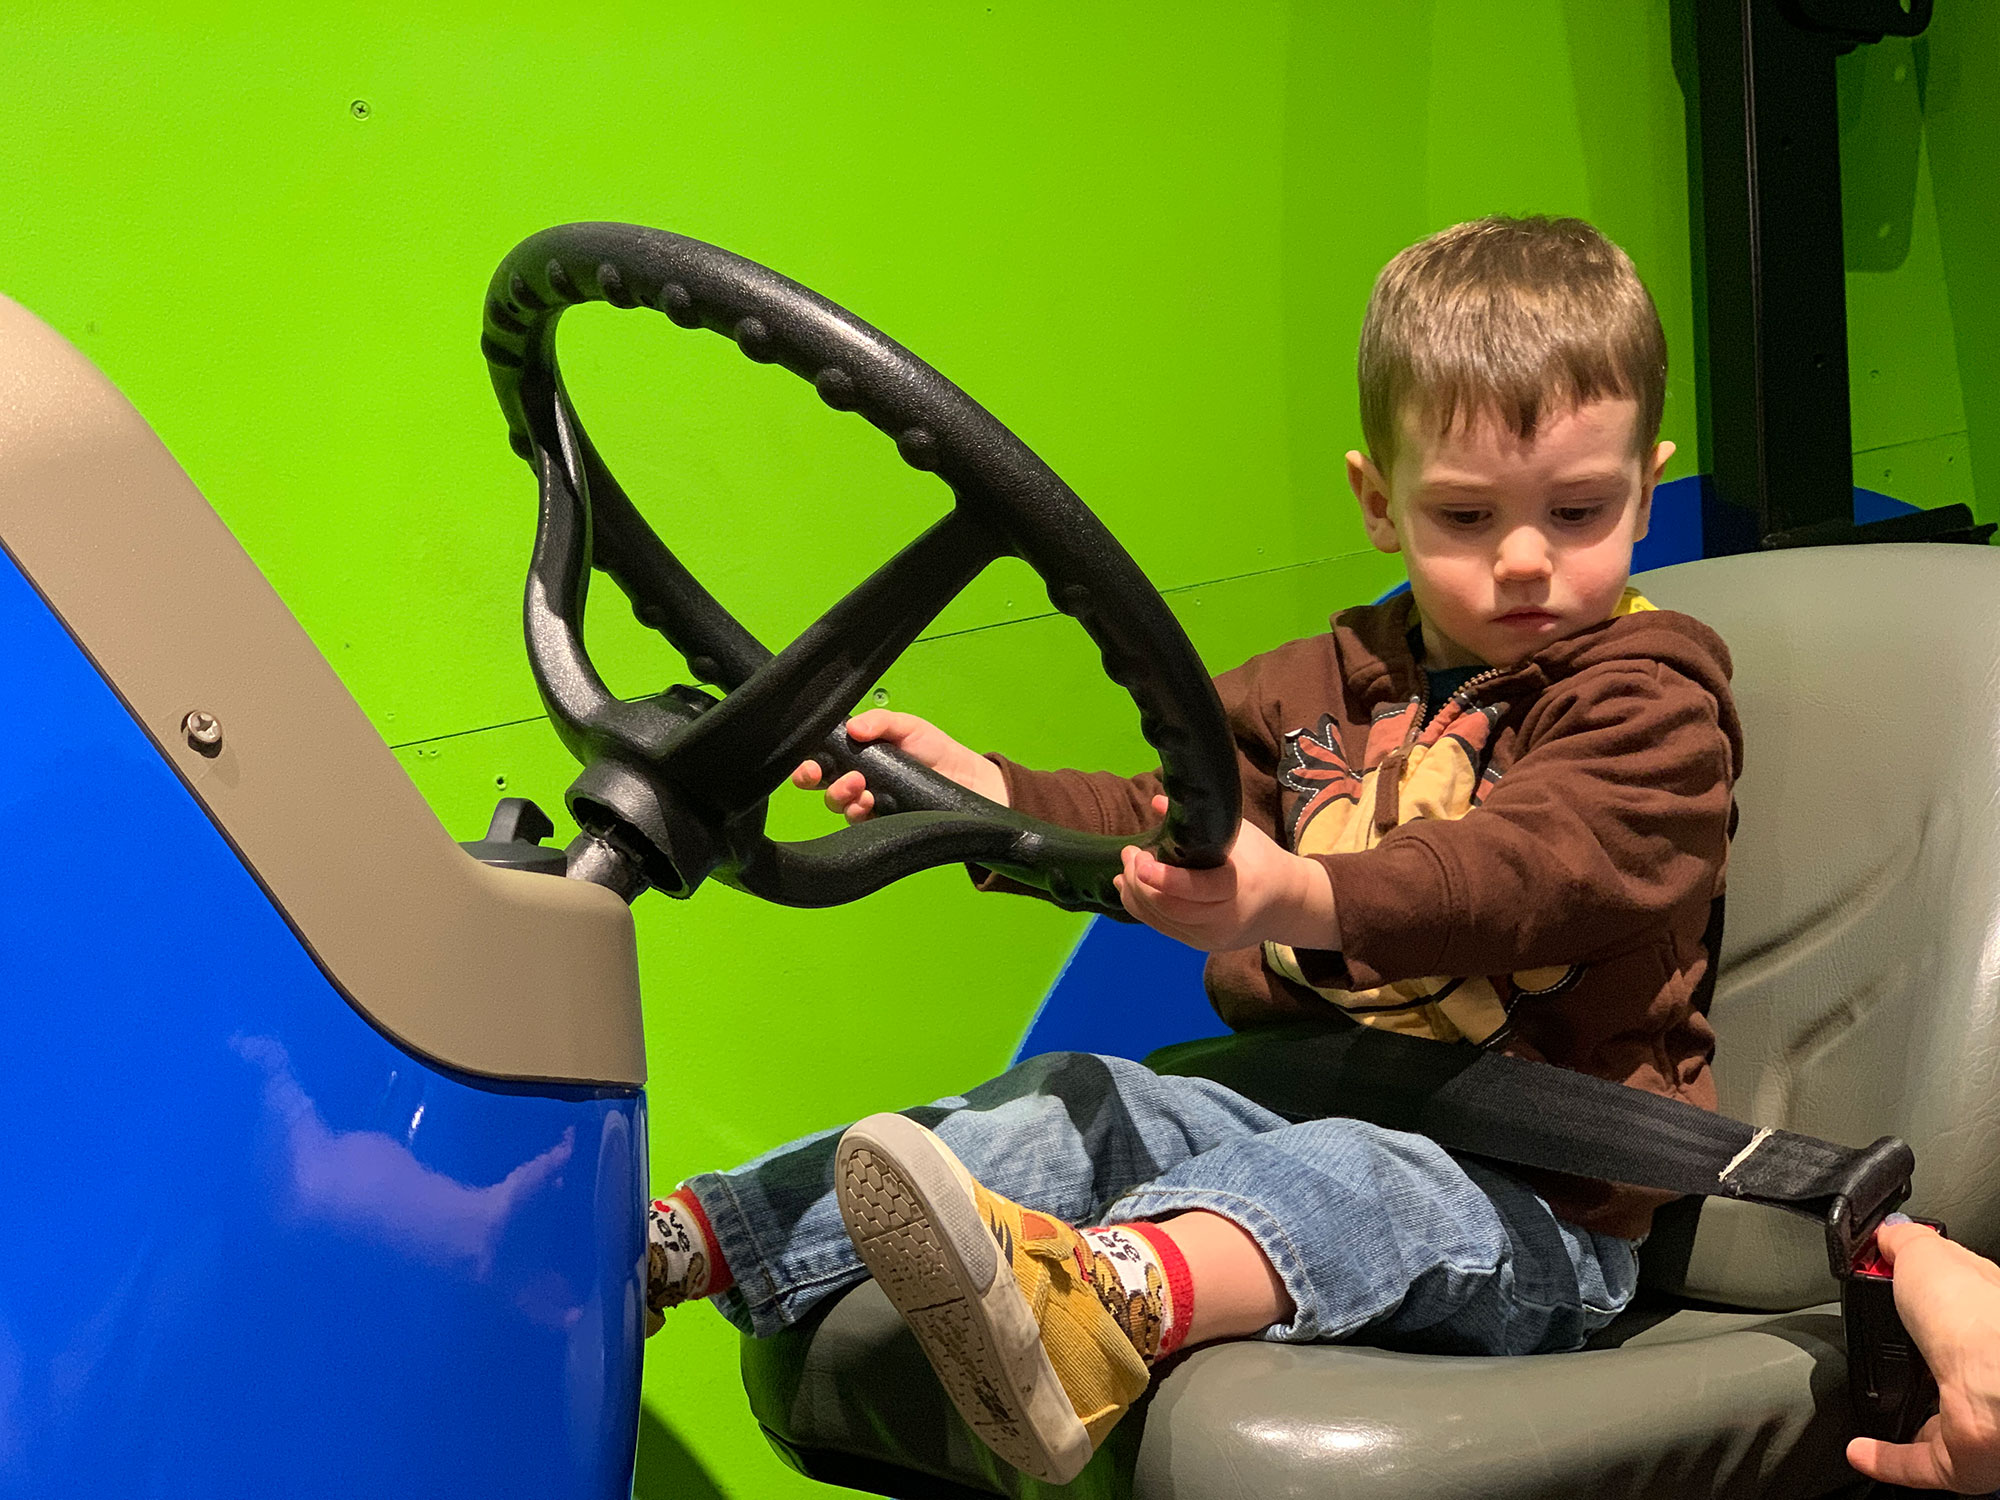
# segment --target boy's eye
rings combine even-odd
[[[1604,507],[1600,504],[1557,506],[1552,513],[1555,519],[1560,523],[1570,525],[1583,525],[1592,522],[1602,514]]]
[[[1480,524],[1485,519],[1485,512],[1475,509],[1446,509],[1438,512],[1439,516],[1447,526],[1457,529],[1470,529]]]

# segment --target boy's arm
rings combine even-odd
[[[1127,836],[1141,834],[1155,819],[1148,815],[1152,797],[1162,790],[1157,769],[1132,778],[1109,772],[1087,772],[1071,769],[1039,770],[1024,766],[1000,754],[992,753],[985,757],[1000,773],[1009,807],[1058,826],[1089,832]]]
[[[1155,802],[1165,794],[1158,769],[1129,777],[1117,773],[1030,769],[997,754],[985,757],[1002,775],[1008,805],[1026,814],[1067,828],[1122,837],[1136,837],[1156,825],[1162,814]],[[1290,647],[1266,653],[1214,678],[1235,745],[1242,789],[1244,821],[1267,836],[1275,834],[1277,735],[1267,722],[1264,707],[1270,697],[1265,677],[1271,672],[1281,679],[1292,669],[1271,662]],[[974,870],[979,888],[1039,895],[1045,894],[995,874]]]
[[[997,754],[986,757],[1002,773],[1010,807],[1059,826],[1116,836],[1136,836],[1155,826],[1161,818],[1153,800],[1165,793],[1158,768],[1130,778],[1116,773],[1030,769]],[[1289,660],[1309,647],[1313,656],[1324,654],[1317,642],[1296,642],[1253,658],[1213,679],[1234,742],[1242,788],[1242,814],[1268,834],[1275,834],[1274,814],[1279,738],[1266,717],[1274,682],[1283,682],[1300,671]]]
[[[916,716],[876,709],[852,717],[846,726],[850,738],[861,744],[875,744],[897,750],[965,788],[1007,806],[1008,792],[997,768],[928,721]],[[861,771],[847,771],[822,789],[827,808],[856,823],[872,816],[876,800]],[[821,788],[824,773],[817,761],[807,760],[792,773],[793,784],[805,789]]]
[[[1271,722],[1274,687],[1300,676],[1299,658],[1323,666],[1325,642],[1309,639],[1278,648],[1217,677],[1215,683],[1235,743],[1242,794],[1242,826],[1223,865],[1209,870],[1178,869],[1133,845],[1123,850],[1123,872],[1115,881],[1128,914],[1189,946],[1213,952],[1271,941],[1320,950],[1339,946],[1339,932],[1329,880],[1320,865],[1284,850],[1275,842],[1279,737]],[[1037,772],[993,756],[1003,771],[1012,806],[1057,824],[1118,836],[1136,836],[1157,823],[1168,807],[1158,771],[1128,778],[1109,773]],[[1002,876],[974,872],[981,889],[1027,890]]]
[[[1329,879],[1318,862],[1283,850],[1254,823],[1245,821],[1221,866],[1203,870],[1170,867],[1135,845],[1122,850],[1123,873],[1115,881],[1127,913],[1191,947],[1212,952],[1253,946],[1269,941],[1306,949],[1337,949],[1341,938]],[[1156,798],[1156,809],[1164,814],[1166,798]]]
[[[1313,857],[1326,870],[1339,916],[1341,952],[1300,955],[1313,982],[1358,988],[1429,974],[1491,974],[1584,961],[1619,949],[1687,903],[1708,900],[1720,890],[1730,824],[1736,752],[1721,726],[1719,704],[1706,688],[1657,663],[1622,663],[1581,674],[1548,693],[1523,722],[1523,752],[1478,808],[1460,820],[1411,822],[1391,831],[1373,850]]]

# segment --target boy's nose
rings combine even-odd
[[[1521,527],[1503,535],[1495,561],[1495,577],[1504,580],[1530,580],[1549,576],[1551,569],[1549,551],[1546,539],[1537,528]]]

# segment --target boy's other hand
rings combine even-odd
[[[1319,864],[1283,850],[1253,824],[1244,821],[1223,865],[1205,870],[1174,867],[1134,845],[1122,850],[1123,872],[1115,881],[1125,909],[1138,920],[1194,948],[1216,952],[1268,941],[1315,949],[1338,948],[1339,940],[1330,882]],[[1154,797],[1154,810],[1165,813],[1167,798]]]
[[[1892,1272],[1896,1306],[1902,1320],[1937,1377],[1940,1413],[1930,1418],[1911,1444],[1891,1444],[1868,1438],[1854,1438],[1846,1448],[1849,1462],[1864,1475],[1886,1484],[1984,1494],[2000,1486],[2000,1266],[1916,1223],[1883,1226],[1876,1243]]]
[[[851,740],[893,748],[960,785],[1003,806],[1008,804],[1005,782],[997,766],[950,737],[934,725],[914,715],[877,709],[853,717],[845,724]],[[860,771],[849,771],[824,787],[824,800],[828,809],[855,823],[871,818],[876,801]],[[823,772],[817,761],[805,761],[792,773],[791,781],[801,789],[820,787]]]

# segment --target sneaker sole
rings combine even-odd
[[[1033,1314],[980,1215],[969,1174],[930,1133],[900,1115],[882,1114],[861,1121],[841,1136],[836,1161],[836,1199],[848,1233],[869,1272],[914,1334],[953,1403],[974,1434],[1008,1464],[1041,1480],[1066,1484],[1089,1460],[1093,1445],[1048,1359]]]

